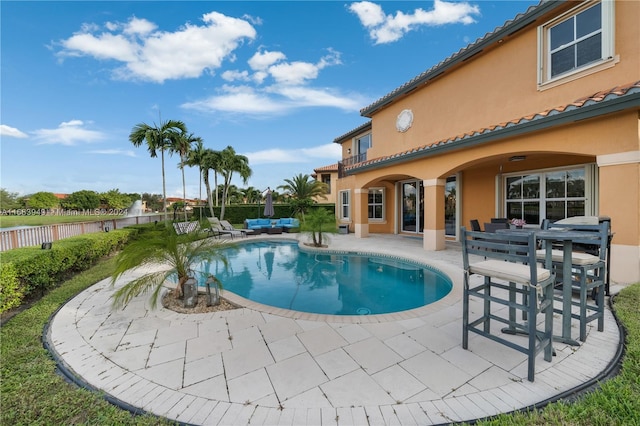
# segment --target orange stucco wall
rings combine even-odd
[[[550,128],[471,146],[456,142],[448,145],[450,149],[437,154],[364,170],[337,181],[337,191],[344,189],[358,190],[385,185],[385,222],[367,224],[369,232],[398,232],[396,183],[411,178],[430,183],[459,172],[461,186],[458,198],[461,215],[459,225],[469,226],[470,219],[478,219],[481,224],[500,213],[502,200],[496,190],[496,176],[507,173],[592,164],[600,164],[595,179],[597,194],[596,214],[610,216],[615,234],[616,260],[629,274],[620,276],[627,280],[640,280],[640,160],[640,124],[638,107],[617,112],[603,112],[599,117],[554,126]],[[452,139],[459,135],[564,105],[599,92],[640,79],[640,26],[637,19],[640,14],[640,2],[618,0],[615,4],[615,55],[602,69],[542,88],[537,85],[538,27],[546,22],[545,18],[453,69],[372,115],[372,147],[367,153],[368,160],[404,152],[413,148]],[[425,235],[432,237],[444,228],[444,210],[439,200],[441,189],[433,185],[425,187]],[[411,109],[414,116],[412,127],[405,132],[397,132],[395,125],[396,118],[403,109]],[[367,222],[367,216],[362,211],[353,213],[352,226]],[[347,148],[352,148],[351,140],[342,143],[344,158],[348,158]],[[510,162],[509,158],[515,155],[526,156],[524,161]],[[618,155],[623,159],[618,162],[609,159]],[[567,8],[579,3],[567,1]]]
[[[615,64],[612,68],[571,81],[548,90],[539,91],[537,84],[537,28],[534,24],[483,55],[479,55],[462,66],[423,86],[406,97],[377,112],[372,119],[373,145],[368,154],[368,158],[376,158],[453,137],[460,134],[507,121],[568,103],[588,95],[626,83],[637,81],[640,77],[640,53],[638,47],[640,36],[640,27],[637,22],[640,15],[640,2],[624,1],[615,3],[616,13],[616,39],[615,50],[619,57],[612,60]],[[395,122],[397,116],[403,109],[411,109],[414,115],[413,127],[403,134],[396,131]]]

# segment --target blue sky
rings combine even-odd
[[[162,193],[160,158],[150,158],[144,147],[135,148],[127,137],[137,123],[151,124],[168,119],[180,120],[211,149],[220,150],[231,144],[238,154],[247,155],[253,174],[246,185],[237,178],[233,184],[261,189],[278,186],[299,173],[312,174],[313,169],[338,162],[341,153],[332,140],[368,121],[358,111],[521,13],[538,1],[385,1],[381,2],[307,1],[149,1],[41,2],[1,1],[1,24],[0,187],[24,195],[39,191],[66,193],[82,190]],[[177,156],[166,158],[167,196],[183,196]],[[186,168],[187,198],[200,196],[198,170]]]

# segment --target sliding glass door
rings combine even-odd
[[[417,233],[423,231],[424,213],[424,195],[422,181],[414,181],[401,182],[401,230],[404,232],[412,232]]]

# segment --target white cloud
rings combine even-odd
[[[339,161],[341,154],[341,147],[337,144],[332,143],[315,147],[300,149],[272,149],[246,153],[242,153],[249,159],[249,163],[253,165],[277,163],[298,163],[302,162],[309,163],[317,163],[317,160],[325,160],[329,163]]]
[[[251,69],[258,71],[262,71],[266,70],[270,66],[278,62],[286,59],[286,55],[284,53],[280,52],[265,51],[263,52],[258,51],[249,59],[248,63]]]
[[[61,123],[58,128],[52,129],[41,129],[34,131],[35,139],[40,141],[39,144],[59,144],[68,146],[75,145],[79,143],[92,143],[106,138],[105,134],[101,132],[85,128],[85,123],[80,120],[73,120]]]
[[[249,75],[248,71],[244,70],[246,71],[229,70],[222,73],[221,76],[225,81],[229,81],[230,82],[239,80],[240,81],[249,81]]]
[[[121,24],[108,22],[101,31],[94,25],[83,25],[81,30],[68,39],[60,41],[63,48],[59,53],[60,57],[89,56],[103,60],[112,60],[125,63],[113,71],[114,77],[121,79],[138,79],[161,83],[169,79],[196,78],[206,72],[212,72],[221,67],[223,60],[234,60],[233,52],[246,39],[252,40],[257,35],[254,27],[245,20],[229,17],[214,11],[202,16],[203,25],[186,24],[175,32],[158,31],[156,25],[146,20],[133,17],[127,23]]]
[[[344,95],[333,93],[327,89],[315,89],[302,86],[274,85],[259,89],[248,86],[225,86],[220,89],[221,93],[199,101],[182,104],[182,108],[197,110],[203,112],[216,112],[239,113],[257,116],[269,116],[283,114],[296,108],[305,107],[324,107],[337,108],[347,111],[357,112],[362,105],[369,102],[359,95]]]
[[[11,127],[7,125],[2,124],[1,126],[0,124],[0,136],[6,137],[23,138],[27,138],[28,136],[27,134],[23,132],[16,128]]]
[[[192,109],[204,112],[211,112],[220,111],[232,113],[243,113],[255,115],[268,115],[280,113],[287,109],[288,106],[273,100],[263,93],[259,92],[248,86],[223,86],[221,95],[213,96],[200,101],[186,103],[180,106],[187,109]]]
[[[369,35],[376,45],[394,42],[403,37],[406,33],[424,25],[431,26],[459,23],[470,24],[475,22],[473,16],[481,14],[479,7],[466,2],[446,2],[442,0],[435,0],[433,10],[428,11],[418,8],[411,14],[406,14],[400,11],[396,12],[395,16],[385,14],[380,6],[372,2],[364,1],[350,4],[349,10],[357,15],[362,25],[369,30]]]
[[[108,155],[122,155],[130,157],[136,157],[135,152],[132,150],[110,149],[107,149],[103,150],[95,150],[89,151],[87,152],[91,154]]]
[[[308,86],[310,82],[318,78],[320,71],[326,67],[341,64],[339,53],[329,49],[329,53],[319,59],[317,63],[297,61],[293,62],[284,62],[285,56],[279,52],[258,52],[249,61],[250,68],[259,70],[250,76],[246,71],[231,71],[223,73],[222,77],[229,81],[252,81],[259,87],[253,87],[248,85],[238,86],[226,85],[219,89],[219,94],[202,100],[186,103],[181,107],[206,112],[218,112],[241,113],[262,116],[281,114],[298,107],[324,107],[337,108],[347,111],[357,111],[365,101],[361,95],[341,94],[336,90],[325,88],[313,88]],[[270,77],[272,81],[268,85],[262,86]]]

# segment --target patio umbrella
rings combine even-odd
[[[272,195],[270,190],[267,191],[264,212],[264,216],[269,218],[273,217],[275,213],[274,212],[273,204]]]
[[[267,277],[270,281],[271,275],[272,277],[274,260],[275,253],[272,251],[267,251],[269,252],[265,252],[264,256],[266,265],[267,273]]]

